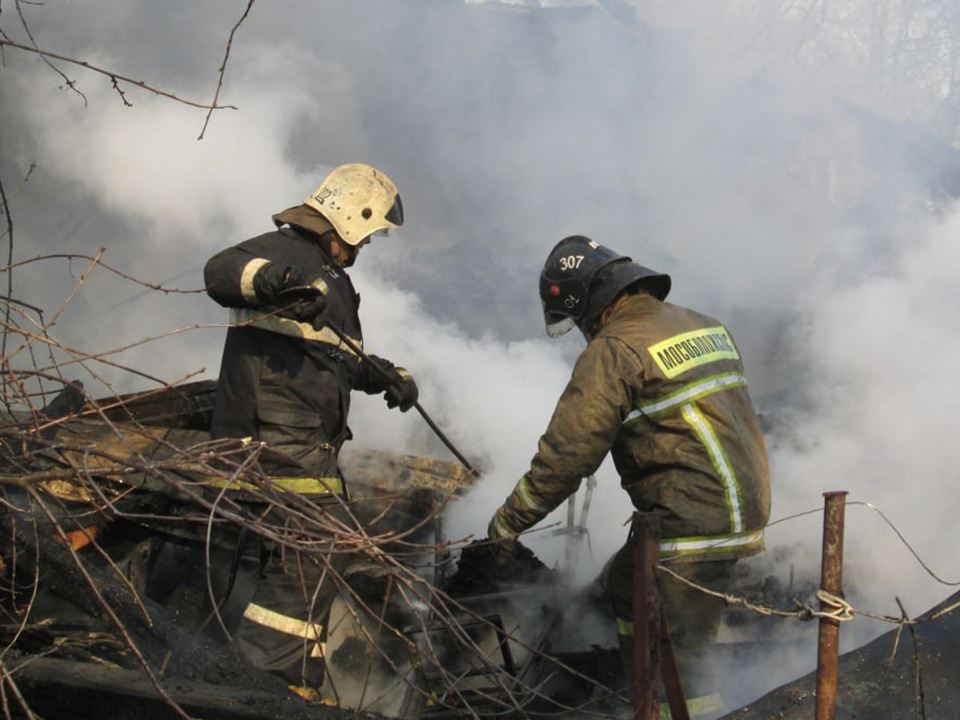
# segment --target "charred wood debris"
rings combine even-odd
[[[259,465],[268,449],[258,444],[208,438],[215,381],[184,378],[170,384],[105,359],[59,345],[38,310],[7,299],[0,398],[0,710],[4,718],[278,718],[392,717],[407,718],[515,717],[630,714],[615,647],[583,636],[573,643],[582,608],[603,615],[597,586],[571,591],[559,570],[547,567],[520,542],[510,564],[497,563],[493,548],[472,538],[449,537],[443,521],[447,505],[463,496],[477,477],[460,463],[377,451],[344,451],[340,461],[352,494],[340,513],[276,486]],[[230,643],[231,631],[255,587],[264,548],[298,552],[322,566],[341,597],[326,638],[327,679],[317,693],[297,693],[278,678],[250,667]],[[740,583],[743,612],[732,602],[727,622],[734,631],[745,623],[755,632],[777,621],[776,614],[752,612],[750,604],[801,607],[796,598],[810,597],[816,586],[769,577],[756,584]],[[385,581],[373,589],[391,596],[379,609],[371,606],[369,590],[329,560],[344,553]],[[117,393],[96,371],[102,362],[154,388],[131,394]],[[69,367],[106,391],[94,393],[64,373]]]
[[[446,540],[441,521],[445,506],[470,486],[474,476],[458,463],[375,452],[345,452],[342,463],[351,488],[347,524],[320,505],[276,487],[258,465],[264,449],[256,444],[208,439],[214,380],[161,386],[159,390],[94,399],[79,382],[62,379],[57,372],[33,372],[7,376],[0,436],[0,640],[0,704],[6,717],[251,717],[299,718],[374,715],[401,717],[453,717],[568,710],[542,694],[545,676],[577,677],[586,698],[610,691],[583,669],[548,655],[545,639],[556,618],[555,574],[521,544],[509,569],[497,566],[492,552],[480,542]],[[356,637],[327,652],[330,670],[340,664],[342,688],[331,671],[322,692],[302,697],[277,678],[250,667],[229,642],[232,625],[252,591],[251,548],[268,546],[299,550],[329,569]],[[406,612],[376,614],[362,588],[334,572],[327,553],[349,553],[390,580],[393,596]],[[334,538],[317,551],[319,538]],[[402,703],[382,701],[402,694]]]

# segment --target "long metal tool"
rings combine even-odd
[[[470,473],[479,477],[479,473],[457,449],[433,421],[419,403],[415,401],[413,405],[432,430],[443,443]],[[324,323],[356,354],[368,363],[386,379],[392,383],[393,379],[388,372],[367,354],[335,324],[328,321]]]
[[[567,528],[557,532],[566,536],[564,569],[568,572],[572,572],[572,568],[579,558],[580,550],[583,540],[587,535],[587,520],[593,493],[597,483],[595,475],[590,475],[585,480],[586,488],[579,521],[577,523],[575,517],[576,493],[569,497],[567,511]]]

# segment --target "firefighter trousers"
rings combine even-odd
[[[693,717],[712,714],[722,702],[714,673],[707,652],[718,633],[725,604],[724,600],[691,587],[666,573],[660,572],[658,580],[664,611],[687,700]],[[634,546],[629,541],[615,556],[610,566],[607,588],[616,620],[622,661],[628,686],[632,681],[633,632]],[[687,580],[721,594],[729,592],[736,560],[671,563],[670,569]],[[696,705],[704,708],[702,713],[693,712]]]

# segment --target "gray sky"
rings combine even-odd
[[[60,64],[86,96],[87,104],[35,56],[7,49],[0,78],[0,172],[13,209],[15,256],[106,250],[104,261],[144,280],[200,289],[202,263],[219,249],[270,229],[270,214],[300,201],[336,164],[358,161],[377,165],[398,184],[408,218],[404,228],[364,251],[355,270],[367,348],[413,370],[421,385],[421,403],[467,456],[481,459],[486,474],[471,501],[451,512],[452,535],[484,534],[489,516],[525,470],[582,343],[574,337],[548,342],[538,307],[537,273],[550,247],[565,234],[583,233],[674,277],[673,299],[726,321],[744,351],[753,398],[769,423],[776,519],[821,506],[824,490],[850,490],[850,501],[873,503],[886,513],[937,573],[956,581],[957,505],[951,440],[958,404],[956,242],[959,220],[948,205],[938,214],[912,210],[913,190],[928,179],[914,167],[887,167],[868,185],[874,204],[830,206],[811,184],[803,138],[813,135],[839,156],[868,152],[846,144],[851,121],[841,102],[856,95],[841,64],[822,74],[800,70],[774,48],[756,43],[756,28],[717,15],[715,2],[686,2],[676,15],[660,3],[659,27],[632,34],[603,12],[582,9],[520,13],[438,0],[260,0],[235,38],[220,101],[240,109],[217,112],[199,142],[205,113],[126,85],[127,108],[104,77]],[[126,75],[192,100],[210,101],[230,29],[246,8],[246,1],[53,0],[24,8],[38,45]],[[83,351],[116,347],[181,328],[226,322],[225,312],[201,294],[159,295],[95,270],[52,330],[60,341]],[[848,508],[847,577],[853,600],[871,611],[896,614],[895,595],[916,615],[951,591],[929,579],[876,513],[860,505]],[[167,380],[217,376],[223,329],[186,330],[121,354],[117,360]],[[359,398],[351,423],[357,445],[448,457],[417,416],[387,413],[380,399]],[[768,553],[750,564],[755,572],[817,576],[821,518],[816,515],[770,528]],[[604,466],[592,512],[593,554],[583,562],[585,576],[621,544],[629,514],[612,468]],[[79,280],[85,264],[56,261],[17,270],[14,296],[54,313]],[[97,380],[75,368],[92,391],[147,389],[148,380],[96,365]],[[554,540],[531,542],[548,561],[563,557]],[[3,29],[17,41],[26,41],[9,11]],[[876,625],[847,633],[848,643],[886,629]]]

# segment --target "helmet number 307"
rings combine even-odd
[[[585,257],[584,255],[572,255],[568,256],[564,256],[559,258],[560,269],[564,271],[578,268]]]

